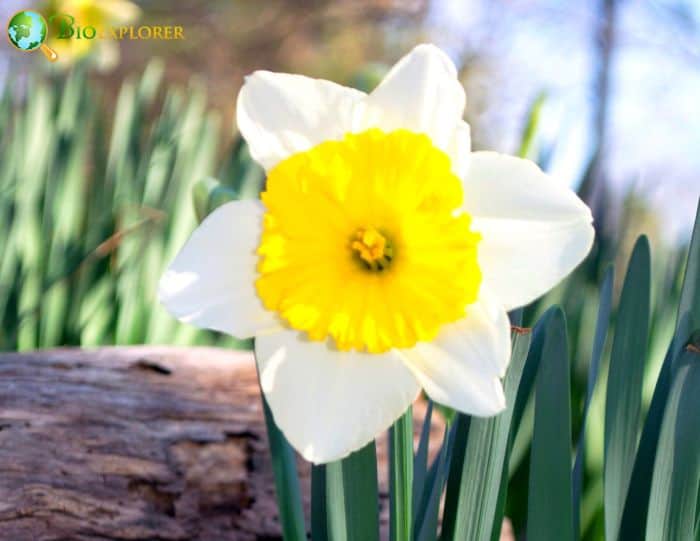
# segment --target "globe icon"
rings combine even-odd
[[[38,12],[28,11],[20,11],[10,18],[8,25],[8,35],[11,43],[17,48],[23,51],[33,51],[41,47],[47,35],[47,25],[44,19]]]
[[[30,52],[40,49],[50,62],[54,62],[59,58],[55,51],[44,43],[47,37],[48,30],[46,22],[42,15],[34,11],[24,10],[13,15],[8,22],[8,38],[11,44],[18,49],[25,52]]]

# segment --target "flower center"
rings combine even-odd
[[[327,141],[283,160],[268,173],[266,190],[261,197],[266,209],[258,254],[256,290],[266,309],[275,311],[292,328],[305,333],[309,340],[327,340],[332,348],[380,353],[395,348],[410,348],[420,341],[432,340],[443,325],[463,318],[469,305],[476,300],[482,279],[476,254],[480,235],[471,229],[471,217],[462,210],[463,196],[461,181],[453,174],[449,156],[434,146],[427,136],[400,129],[388,133],[375,129],[348,135],[338,141]]]
[[[393,245],[376,229],[371,226],[366,228],[359,228],[356,232],[351,243],[351,248],[360,261],[364,268],[373,271],[382,271],[389,266],[393,258]]]

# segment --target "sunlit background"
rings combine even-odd
[[[455,60],[468,96],[466,116],[471,125],[474,147],[525,155],[580,193],[594,211],[598,236],[592,255],[566,282],[524,312],[526,326],[550,304],[559,303],[566,309],[572,353],[572,393],[575,432],[579,429],[601,280],[609,263],[616,264],[615,295],[617,299],[632,245],[640,232],[649,235],[653,253],[653,314],[643,400],[648,404],[673,328],[685,253],[700,192],[700,1],[684,0],[417,0],[413,1],[367,0],[245,1],[1,0],[0,21],[21,9],[37,9],[45,15],[67,13],[96,25],[176,25],[184,28],[184,40],[71,43],[49,42],[61,55],[54,66],[39,53],[19,53],[5,39],[0,46],[0,350],[28,350],[65,345],[169,344],[247,347],[251,344],[179,324],[157,305],[157,278],[204,214],[229,197],[256,197],[264,182],[263,171],[251,161],[235,127],[235,98],[245,75],[256,69],[297,72],[371,90],[389,66],[419,42],[435,42]],[[587,490],[581,507],[584,539],[602,538],[602,396],[597,392],[591,406],[586,459]],[[524,522],[531,412],[529,429],[518,432],[511,461],[508,512],[519,532]]]

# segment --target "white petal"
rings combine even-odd
[[[453,63],[446,54],[433,45],[419,45],[397,63],[373,92],[367,97],[364,123],[366,127],[375,126],[387,131],[402,128],[429,135],[438,148],[447,149],[452,139],[455,129],[461,121],[466,101],[464,89],[457,79],[457,71]]]
[[[452,162],[452,168],[455,174],[460,178],[464,178],[468,172],[471,154],[471,139],[470,126],[464,121],[460,121],[454,133],[451,141],[447,150]]]
[[[237,125],[249,146],[252,157],[268,170],[285,158],[297,152],[308,150],[322,141],[342,138],[347,133],[353,131],[353,122],[356,112],[355,106],[366,94],[328,81],[314,79],[298,75],[258,71],[247,77],[238,97],[237,108]]]
[[[324,463],[339,459],[364,446],[393,423],[415,399],[420,389],[410,370],[404,365],[400,354],[393,352],[382,354],[366,354],[354,352],[337,352],[324,343],[308,341],[295,331],[284,331],[256,339],[256,353],[262,387],[277,424],[290,442],[306,460],[316,463]]]
[[[479,263],[483,274],[483,286],[494,294],[507,310],[530,303],[556,285],[583,260],[590,250],[594,237],[590,210],[572,190],[542,172],[533,162],[491,152],[476,152],[471,155],[468,172],[464,181],[465,209],[474,217],[473,228],[483,235],[478,250]]]
[[[199,327],[221,331],[243,339],[261,332],[278,329],[279,325],[273,313],[265,310],[255,290],[257,256],[255,252],[258,245],[264,208],[259,201],[246,200],[227,203],[217,209],[196,229],[161,279],[159,286],[159,299],[169,312],[179,319]]]
[[[489,416],[497,414],[505,408],[505,398],[500,380],[510,359],[510,326],[505,309],[484,298],[466,308],[466,317],[459,321],[445,326],[433,342],[417,344],[414,348],[402,351],[419,382],[432,399],[465,413],[478,416]]]

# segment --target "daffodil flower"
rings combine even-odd
[[[462,119],[466,98],[452,61],[436,47],[423,44],[399,61],[370,95],[329,82],[296,75],[258,71],[247,78],[238,98],[237,121],[254,159],[267,170],[267,184],[260,200],[235,201],[218,208],[197,228],[161,280],[160,297],[166,308],[180,320],[242,338],[253,337],[261,384],[275,420],[292,445],[308,460],[319,464],[339,459],[367,444],[403,414],[422,389],[437,402],[475,416],[494,416],[506,407],[501,380],[510,358],[510,329],[507,311],[530,303],[564,278],[589,252],[594,235],[590,210],[573,192],[544,173],[530,161],[491,152],[470,152],[470,128]]]
[[[67,67],[95,53],[96,66],[102,69],[111,69],[117,63],[119,56],[118,44],[110,35],[111,28],[133,22],[139,18],[141,11],[137,5],[127,0],[48,0],[43,11],[51,15],[51,31],[48,43],[58,54],[60,62],[56,65]],[[94,28],[98,34],[90,39],[73,34],[79,27],[83,31],[89,27]]]

